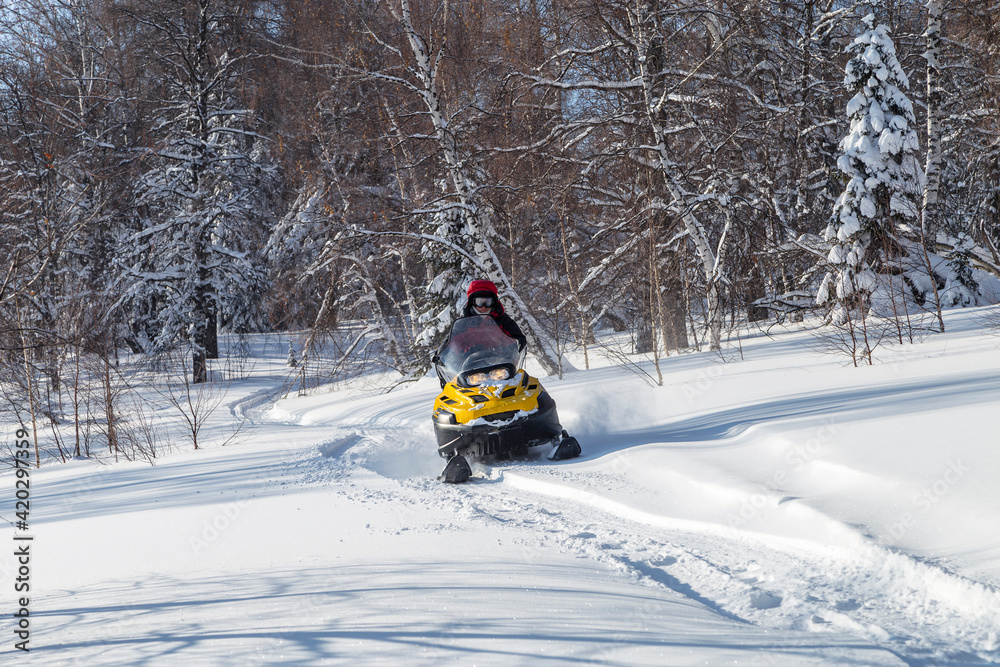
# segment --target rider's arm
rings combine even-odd
[[[504,333],[518,342],[519,351],[523,349],[526,345],[526,338],[517,324],[510,316],[505,313],[496,318],[496,322]]]

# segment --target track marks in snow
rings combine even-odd
[[[410,441],[393,430],[367,429],[362,432],[346,431],[302,452],[298,460],[290,462],[305,484],[327,484],[336,479],[343,492],[363,502],[392,504],[404,512],[413,507],[432,506],[451,510],[456,522],[440,528],[458,530],[468,522],[490,522],[510,529],[509,554],[528,563],[539,562],[550,547],[604,564],[634,580],[684,596],[727,618],[767,628],[852,634],[896,653],[914,665],[952,665],[1000,662],[1000,595],[996,590],[870,543],[846,528],[835,552],[817,544],[757,534],[719,525],[665,517],[631,507],[627,492],[610,499],[588,489],[621,488],[626,480],[609,471],[553,470],[531,463],[501,467],[478,466],[472,483],[458,487],[435,482],[439,461],[426,455],[423,439],[415,434]],[[396,481],[376,492],[364,482],[371,475]],[[423,466],[425,475],[413,476]]]
[[[402,485],[446,504],[465,520],[490,521],[530,531],[531,539],[522,538],[514,553],[529,562],[542,556],[542,547],[556,546],[567,552],[605,563],[625,576],[683,595],[726,617],[768,628],[852,634],[899,654],[912,665],[950,665],[1000,662],[1000,594],[996,590],[861,540],[837,551],[824,552],[816,545],[763,536],[718,526],[659,517],[554,481],[537,482],[512,471],[485,470],[490,477],[463,487],[450,487],[425,479],[399,480]]]

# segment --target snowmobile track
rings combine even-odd
[[[676,528],[665,517],[643,521],[642,513],[618,507],[592,492],[561,488],[556,483],[537,481],[515,467],[499,470],[478,465],[475,483],[445,489],[426,480],[404,480],[400,483],[418,492],[430,494],[471,520],[490,521],[534,530],[536,541],[523,540],[519,555],[528,563],[542,557],[541,547],[555,546],[566,552],[605,563],[630,578],[667,592],[684,596],[729,619],[769,628],[852,634],[890,651],[911,665],[954,665],[1000,663],[1000,592],[915,559],[872,544],[835,553],[811,544],[711,526]]]

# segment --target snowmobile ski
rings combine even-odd
[[[562,438],[549,457],[550,460],[556,461],[569,459],[577,457],[581,454],[581,448],[576,438],[569,436],[567,432],[563,429],[562,434]]]
[[[438,479],[446,483],[465,483],[471,476],[471,468],[468,462],[464,456],[460,454],[455,454],[448,462]]]

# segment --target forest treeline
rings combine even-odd
[[[866,351],[867,319],[992,302],[984,280],[1000,274],[1000,3],[995,0],[843,1],[470,0],[20,0],[0,4],[0,309],[6,395],[63,393],[67,377],[89,362],[90,373],[109,375],[122,349],[151,358],[184,348],[191,381],[205,381],[221,332],[305,331],[289,361],[306,362],[324,338],[352,324],[336,355],[373,357],[406,375],[419,374],[457,312],[469,279],[492,278],[546,371],[562,372],[565,350],[588,350],[598,327],[630,333],[637,352],[719,347],[729,328],[816,308]]]

